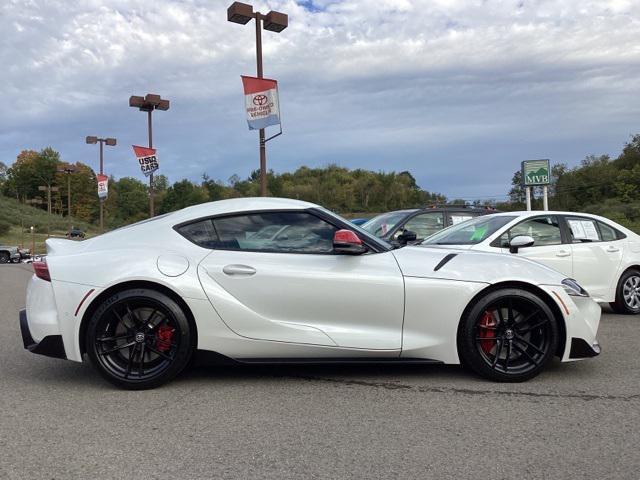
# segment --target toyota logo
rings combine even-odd
[[[267,104],[268,99],[266,95],[259,94],[261,95],[258,95],[254,96],[252,101],[254,105],[258,106],[262,106],[266,104]]]

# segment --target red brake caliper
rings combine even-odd
[[[156,333],[156,347],[159,351],[164,352],[170,350],[171,346],[171,342],[174,332],[174,328],[167,325],[161,325],[158,329]]]
[[[495,330],[486,327],[495,327],[497,324],[491,312],[486,311],[479,323],[479,336],[485,339],[480,341],[480,345],[483,351],[489,355],[496,341],[490,340],[496,336]]]

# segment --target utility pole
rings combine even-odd
[[[52,213],[51,198],[51,192],[58,192],[60,188],[56,187],[52,187],[48,182],[46,186],[38,186],[38,191],[47,191],[47,210],[48,214],[47,219],[47,237],[51,236],[50,235],[50,217]]]
[[[264,29],[278,33],[284,30],[288,25],[288,16],[282,12],[271,11],[266,15],[253,11],[253,6],[251,5],[239,2],[234,2],[227,10],[227,19],[231,22],[246,25],[252,18],[255,19],[256,41],[257,78],[263,79],[262,30],[262,24],[264,21]],[[260,178],[260,186],[261,196],[267,196],[266,159],[266,151],[265,128],[260,128],[259,133]]]
[[[131,96],[129,100],[129,106],[132,107],[137,108],[141,111],[147,112],[148,130],[148,148],[153,148],[152,114],[153,110],[158,110],[165,111],[169,109],[170,105],[170,101],[166,99],[162,99],[160,95],[147,93],[145,97],[137,96]],[[150,217],[155,216],[154,199],[155,194],[154,189],[154,175],[152,172],[149,176],[149,205]]]
[[[58,170],[59,173],[63,173],[67,175],[67,215],[69,220],[70,226],[70,230],[72,226],[71,219],[71,174],[75,172],[75,169],[71,167],[67,167],[62,169]]]

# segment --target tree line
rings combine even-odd
[[[293,172],[277,173],[270,171],[267,177],[269,195],[303,200],[319,204],[336,212],[368,215],[393,210],[447,202],[446,196],[422,189],[410,172],[377,172],[361,169],[349,169],[332,164],[321,168],[300,167]],[[569,168],[564,162],[552,165],[549,199],[550,209],[596,213],[640,232],[640,133],[625,144],[619,157],[611,158],[607,155],[587,156],[577,167]],[[54,214],[67,216],[67,177],[60,170],[70,167],[76,170],[71,176],[71,215],[79,220],[95,224],[100,216],[95,171],[81,162],[71,164],[62,160],[59,153],[49,147],[40,151],[28,150],[22,151],[10,168],[0,162],[0,193],[46,210],[46,193],[38,188],[49,185],[59,188],[52,195],[52,210]],[[244,179],[235,174],[226,181],[214,180],[205,173],[198,182],[184,179],[171,183],[165,175],[156,175],[154,184],[157,213],[162,214],[202,202],[259,195],[259,171],[254,171]],[[109,196],[105,203],[105,224],[112,228],[148,218],[149,192],[147,183],[134,177],[111,178],[109,182]],[[477,204],[490,204],[503,211],[525,209],[524,190],[521,184],[521,171],[516,171],[513,176],[507,202],[493,200],[473,202]],[[542,209],[541,189],[536,188],[533,209]],[[464,200],[453,200],[449,203],[472,203]]]
[[[640,232],[640,133],[633,136],[624,146],[621,153],[615,159],[607,155],[589,155],[576,167],[570,168],[564,163],[557,163],[551,167],[551,184],[549,188],[549,208],[554,210],[586,212],[604,216],[633,230]],[[516,171],[513,176],[509,202],[497,204],[498,208],[507,210],[525,209],[525,195],[520,171]],[[542,209],[541,188],[536,188],[533,208]]]
[[[410,172],[377,172],[361,169],[349,169],[332,164],[321,168],[300,167],[294,172],[276,173],[268,171],[268,195],[298,199],[320,204],[334,211],[345,213],[376,213],[390,210],[415,207],[431,203],[441,203],[447,200],[444,196],[421,189]],[[89,166],[80,162],[71,164],[62,160],[58,152],[49,147],[40,151],[28,150],[22,151],[10,167],[0,163],[0,192],[5,195],[47,210],[47,195],[39,187],[57,187],[57,191],[52,192],[52,213],[59,215],[69,215],[81,221],[96,224],[99,214],[96,174]],[[259,171],[254,171],[245,179],[235,174],[226,181],[215,180],[205,173],[199,181],[183,179],[171,184],[165,175],[154,176],[155,201],[157,213],[162,214],[199,203],[237,197],[259,196]],[[147,218],[149,207],[149,189],[147,183],[133,177],[111,178],[109,180],[109,195],[104,205],[106,227],[113,228]],[[71,213],[67,205],[67,176],[61,170],[69,167],[76,170],[70,177],[71,197]]]

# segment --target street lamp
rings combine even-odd
[[[94,136],[86,136],[86,144],[93,144],[100,143],[99,172],[103,176],[103,145],[105,144],[109,146],[116,146],[117,142],[115,138],[101,138]],[[100,198],[100,231],[103,232],[104,230],[104,199]]]
[[[71,167],[67,167],[58,170],[58,173],[62,173],[67,175],[67,201],[68,199],[67,205],[69,221],[71,227],[71,183],[70,185],[71,179],[71,174],[77,170]]]
[[[148,116],[148,147],[153,149],[152,122],[152,112],[155,110],[167,111],[170,106],[169,100],[163,99],[158,94],[148,94],[144,97],[140,96],[131,96],[129,100],[129,107],[137,108],[141,111],[147,112]],[[149,205],[150,209],[150,217],[154,217],[154,184],[153,186],[154,177],[153,173],[150,173],[149,188],[150,201]]]
[[[261,29],[264,21],[264,29],[278,33],[284,30],[288,25],[288,16],[282,12],[271,11],[266,15],[253,11],[253,6],[251,5],[239,2],[235,2],[227,9],[227,19],[231,22],[246,25],[253,17],[256,25],[256,41],[257,75],[258,78],[263,78],[262,42]],[[265,129],[259,129],[259,136],[260,162],[260,184],[261,196],[267,196],[266,169],[266,152]]]

